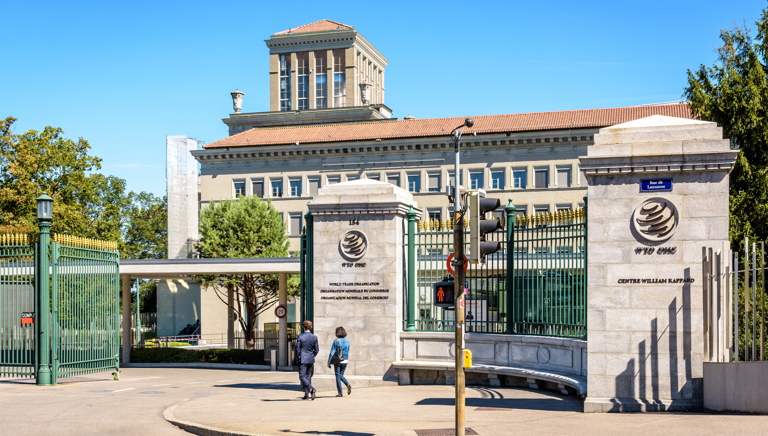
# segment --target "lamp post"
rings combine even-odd
[[[38,258],[36,275],[37,289],[36,295],[37,315],[37,332],[36,342],[37,352],[36,385],[51,385],[50,350],[50,304],[49,259],[48,255],[51,223],[52,219],[52,207],[53,199],[45,194],[37,198],[37,214],[39,229],[39,238],[36,256]]]
[[[453,129],[450,135],[454,143],[455,158],[453,194],[454,206],[454,234],[455,280],[454,285],[456,301],[454,306],[455,314],[455,423],[455,436],[465,436],[465,374],[463,365],[465,312],[463,307],[465,274],[464,269],[464,226],[462,198],[460,186],[460,139],[465,127],[473,128],[474,122],[471,118],[466,118],[463,124]]]

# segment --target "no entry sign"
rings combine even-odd
[[[447,264],[446,266],[449,273],[455,275],[455,264],[454,253],[451,253],[447,259]],[[468,269],[468,265],[467,258],[464,254],[464,260],[463,267],[465,273]]]

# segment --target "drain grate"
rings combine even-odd
[[[166,392],[160,391],[142,391],[144,392],[140,392],[140,394],[163,394]]]
[[[425,429],[415,430],[417,436],[455,436],[455,428],[448,428],[446,429]],[[465,428],[465,435],[477,435],[479,434],[470,428]]]

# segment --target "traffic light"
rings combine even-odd
[[[501,246],[500,242],[486,241],[486,234],[496,231],[502,227],[501,222],[495,219],[486,219],[486,213],[493,211],[500,207],[500,200],[495,198],[485,198],[484,192],[472,192],[470,195],[470,217],[469,221],[470,229],[470,263],[476,264],[485,262],[485,256],[496,252],[500,250]]]
[[[447,309],[453,309],[455,305],[455,295],[454,288],[455,290],[454,281],[445,281],[438,282],[433,285],[433,301],[435,306]]]

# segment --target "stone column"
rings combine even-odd
[[[315,94],[316,96],[316,75],[319,71],[316,71],[316,60],[314,51],[308,51],[308,67],[311,71],[308,78],[309,82],[308,86],[309,98],[309,109],[315,109],[316,107]]]
[[[280,111],[280,106],[279,71],[280,70],[279,61],[279,55],[275,53],[270,53],[269,75],[270,91],[270,111]]]
[[[130,363],[130,355],[133,335],[130,333],[133,326],[131,320],[131,280],[129,275],[121,275],[122,307],[122,357],[122,364]]]
[[[738,152],[730,150],[729,141],[722,139],[722,131],[715,123],[661,116],[653,116],[600,130],[581,165],[588,179],[588,314],[588,396],[584,405],[584,412],[689,410],[702,408],[703,328],[701,246],[720,246],[728,239],[729,217],[729,174]]]
[[[290,54],[290,60],[291,64],[290,72],[291,100],[291,110],[294,111],[298,110],[298,78],[297,74],[298,70],[298,64],[297,53],[295,52]]]
[[[397,383],[397,374],[391,364],[400,359],[399,336],[403,329],[404,263],[403,235],[407,225],[406,214],[411,204],[416,206],[410,193],[388,183],[365,179],[325,186],[320,189],[318,196],[308,207],[314,218],[314,333],[318,336],[320,349],[313,384],[321,389],[333,389],[335,382],[332,370],[326,367],[336,328],[344,326],[351,344],[349,364],[345,376],[355,386],[363,387]]]

